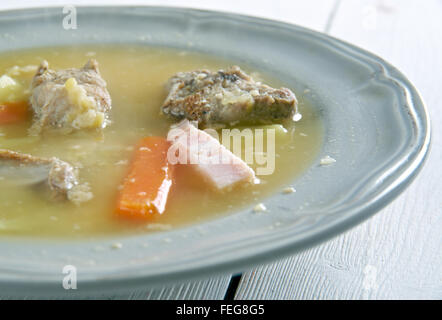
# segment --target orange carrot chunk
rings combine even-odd
[[[143,218],[147,218],[151,217],[155,214],[162,214],[165,209],[169,191],[171,187],[172,183],[174,167],[167,162],[167,152],[170,145],[166,139],[161,137],[148,137],[142,139],[136,148],[134,157],[130,166],[129,172],[124,181],[118,198],[117,211],[118,215]]]
[[[19,122],[23,121],[27,119],[29,114],[28,103],[25,101],[20,101],[18,102],[6,102],[0,103],[0,124],[7,124]]]

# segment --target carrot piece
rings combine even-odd
[[[167,160],[167,152],[170,145],[166,139],[161,137],[148,137],[142,139],[138,145],[128,173],[123,183],[123,187],[119,193],[116,211],[118,215],[144,218],[148,218],[157,213],[162,214],[165,210],[168,194],[172,184],[174,166],[169,164]]]
[[[0,124],[7,124],[19,122],[26,120],[28,117],[28,103],[25,101],[21,101],[17,102],[8,102],[0,103]]]

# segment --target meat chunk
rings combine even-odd
[[[42,131],[48,128],[62,128],[68,132],[70,131],[89,128],[95,128],[102,129],[109,123],[108,114],[111,108],[111,99],[106,87],[106,83],[101,76],[98,67],[97,61],[92,59],[87,62],[82,69],[77,69],[74,68],[55,71],[49,68],[47,61],[43,61],[37,71],[32,81],[30,102],[34,113],[34,123],[31,129],[31,134],[38,134]]]
[[[13,180],[15,184],[28,185],[39,185],[43,183],[49,188],[52,197],[56,199],[68,199],[74,202],[82,202],[81,199],[88,201],[91,197],[82,197],[78,194],[86,191],[84,185],[80,187],[76,170],[73,166],[66,162],[54,157],[50,158],[43,158],[8,150],[0,149],[0,169],[2,176],[6,175],[9,179]]]
[[[286,88],[275,89],[255,81],[238,67],[234,66],[227,70],[215,72],[204,70],[178,73],[168,80],[167,86],[169,93],[162,107],[162,112],[171,118],[179,120],[184,118],[195,121],[204,126],[215,124],[232,124],[240,122],[253,123],[270,123],[292,117],[297,113],[297,101],[293,92]]]
[[[240,183],[256,183],[257,180],[254,172],[245,162],[219,143],[219,141],[204,131],[198,129],[187,120],[183,120],[179,124],[172,126],[168,134],[168,140],[171,141],[171,146],[168,152],[168,160],[173,164],[183,164],[192,166],[197,172],[217,190],[221,191]]]

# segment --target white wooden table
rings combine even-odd
[[[404,72],[421,92],[430,112],[433,127],[432,149],[424,169],[413,183],[401,196],[371,219],[348,232],[328,242],[297,255],[243,272],[241,277],[222,276],[160,289],[142,291],[120,298],[139,299],[224,299],[230,282],[229,296],[238,299],[442,299],[442,130],[440,126],[442,122],[442,66],[442,0],[417,1],[413,0],[318,0],[308,1],[276,0],[271,1],[263,0],[240,1],[234,0],[212,1],[194,0],[182,1],[164,0],[160,1],[124,1],[133,4],[169,5],[195,7],[235,12],[281,20],[321,31],[369,50],[381,56]],[[64,5],[66,1],[17,1],[2,0],[0,4],[0,9],[51,4]],[[72,1],[65,4],[102,4],[110,1]]]

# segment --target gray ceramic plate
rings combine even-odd
[[[106,292],[152,286],[234,271],[302,250],[338,234],[363,221],[394,199],[411,181],[423,164],[430,142],[430,126],[427,112],[417,90],[399,71],[375,55],[323,34],[288,24],[232,14],[183,9],[148,7],[104,7],[100,8],[77,8],[79,29],[69,32],[62,28],[62,8],[18,10],[0,13],[0,51],[27,47],[84,43],[132,43],[189,48],[214,54],[270,70],[291,87],[301,90],[308,87],[312,93],[311,99],[323,118],[326,136],[320,156],[307,172],[293,183],[298,191],[291,196],[276,194],[264,201],[271,214],[255,215],[248,209],[214,221],[173,231],[114,239],[102,239],[70,242],[6,239],[0,240],[0,289],[2,294],[62,294],[62,267],[67,264],[76,265],[78,272],[78,293]],[[319,158],[328,154],[338,161],[332,166],[318,166]],[[116,240],[124,246],[119,250],[112,250],[111,246]]]

